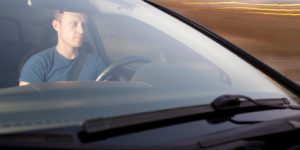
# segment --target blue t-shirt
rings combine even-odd
[[[38,53],[32,56],[24,65],[21,72],[20,76],[19,81],[23,81],[31,83],[47,82],[62,81],[70,80],[70,78],[74,65],[78,65],[80,63],[74,63],[77,61],[82,61],[79,56],[72,60],[66,59],[60,54],[56,51],[55,46],[44,51]],[[100,57],[87,53],[86,52],[84,61],[85,61],[82,65],[80,73],[77,80],[95,80],[100,73],[104,68],[105,66]],[[82,55],[79,51],[80,55]]]

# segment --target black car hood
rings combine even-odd
[[[0,92],[0,134],[51,128],[56,127],[61,127],[73,125],[81,125],[85,120],[96,118],[107,118],[132,114],[155,111],[172,108],[182,107],[196,105],[204,105],[208,104],[218,96],[224,93],[233,92],[231,91],[226,91],[224,87],[220,86],[211,88],[205,87],[199,91],[199,88],[183,89],[179,87],[162,88],[153,86],[142,82],[100,82],[88,81],[68,82],[64,82],[33,84],[27,86],[3,89]],[[285,114],[276,115],[269,115],[279,117]],[[270,93],[264,94],[270,96]]]

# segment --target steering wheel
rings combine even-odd
[[[114,62],[105,68],[98,76],[95,81],[104,81],[111,73],[117,69],[118,69],[129,64],[137,62],[150,63],[151,61],[147,59],[140,57],[128,56],[130,57],[126,57],[115,62]]]

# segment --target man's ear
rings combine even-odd
[[[60,29],[60,22],[59,21],[54,19],[52,22],[52,27],[53,25],[54,30],[59,31]]]

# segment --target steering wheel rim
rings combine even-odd
[[[150,63],[151,61],[145,58],[141,57],[128,56],[130,57],[126,57],[115,62],[114,62],[106,67],[97,77],[95,81],[104,81],[108,75],[109,75],[115,70],[122,67],[132,63],[137,62]]]

